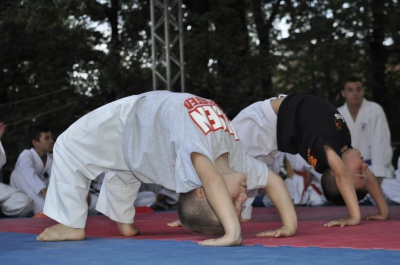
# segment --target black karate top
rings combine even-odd
[[[283,100],[278,111],[277,124],[277,140],[278,150],[293,154],[299,153],[317,172],[322,173],[329,166],[324,149],[325,145],[329,146],[341,157],[341,150],[345,147],[351,148],[351,136],[347,124],[342,116],[330,102],[320,97],[305,93],[296,93],[288,96]]]

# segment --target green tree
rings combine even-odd
[[[362,1],[322,1],[311,0],[307,1],[286,1],[286,12],[287,21],[290,26],[289,37],[281,40],[279,44],[281,51],[280,66],[276,74],[277,86],[280,90],[285,92],[301,90],[321,95],[331,100],[333,104],[338,105],[342,102],[339,91],[341,78],[349,74],[357,74],[365,80],[369,98],[381,104],[386,111],[394,140],[399,140],[396,132],[400,129],[396,117],[399,110],[393,96],[397,94],[399,78],[398,69],[398,50],[395,45],[398,41],[399,25],[398,27],[399,8],[398,1],[387,0],[383,1],[376,0]]]
[[[339,91],[341,78],[350,73],[358,74],[365,79],[369,98],[382,104],[387,114],[394,141],[399,141],[400,122],[397,117],[400,107],[396,100],[400,95],[400,44],[400,6],[397,0],[346,1],[342,0],[308,0],[304,1],[290,0],[183,0],[184,27],[186,91],[215,100],[231,118],[249,104],[283,92],[306,91],[326,97],[336,106],[342,102]],[[48,123],[58,135],[74,121],[86,113],[101,105],[122,97],[151,90],[150,0],[31,0],[17,1],[5,0],[0,3],[0,120],[10,124],[3,141],[8,155],[8,168],[12,168],[17,155],[26,147],[25,132],[29,124],[41,122]],[[287,37],[281,36],[281,29],[276,25],[285,20],[289,28]]]
[[[89,61],[100,53],[91,49],[95,44],[90,40],[88,32],[78,25],[74,25],[65,9],[61,8],[57,1],[31,0],[33,1],[0,1],[0,30],[2,37],[0,41],[0,86],[2,97],[0,108],[0,119],[8,124],[8,128],[4,143],[6,148],[9,162],[7,166],[12,168],[17,156],[22,149],[28,147],[26,139],[26,130],[33,122],[40,122],[47,123],[54,128],[55,133],[59,132],[61,128],[65,128],[81,115],[83,102],[87,98],[82,92],[77,90],[71,79],[74,66],[82,61]]]

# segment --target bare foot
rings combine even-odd
[[[168,226],[171,227],[182,227],[182,224],[180,220],[178,220],[171,222],[167,223]]]
[[[119,233],[123,236],[134,236],[138,234],[140,232],[138,228],[132,224],[129,224],[117,222],[117,226]]]
[[[56,224],[44,230],[37,238],[38,241],[66,241],[71,240],[76,241],[83,240],[85,237],[85,230],[82,228],[74,228],[70,227],[60,224]]]

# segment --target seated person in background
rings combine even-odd
[[[282,177],[295,205],[303,205],[314,206],[323,205],[326,201],[322,191],[321,182],[320,184],[321,175],[314,171],[310,165],[298,154],[292,154],[279,152],[276,153],[274,163],[269,168]],[[263,203],[267,206],[271,204],[271,201],[268,194],[264,194]]]
[[[10,185],[22,191],[33,200],[33,210],[34,214],[40,213],[43,209],[52,168],[53,158],[52,154],[54,142],[51,130],[49,126],[43,124],[39,124],[30,127],[28,130],[28,136],[31,142],[32,147],[21,152],[17,160],[15,167],[10,176]],[[94,194],[89,194],[87,201],[90,206],[90,214],[96,214],[95,207],[97,200],[97,196]]]
[[[399,156],[397,164],[397,168],[395,172],[395,178],[383,178],[381,183],[381,187],[383,192],[389,203],[400,204],[400,158]]]
[[[34,214],[41,212],[43,208],[50,176],[53,158],[52,152],[54,143],[50,127],[46,125],[41,124],[30,127],[28,130],[28,136],[31,141],[32,148],[24,150],[18,157],[15,167],[10,176],[10,185],[21,190],[33,200],[33,207]]]
[[[10,217],[25,217],[31,215],[33,210],[33,202],[29,197],[19,190],[3,183],[0,183],[0,208],[3,215]],[[6,162],[6,155],[3,147],[0,140],[0,170]],[[4,123],[0,122],[0,139],[4,134],[6,126]]]

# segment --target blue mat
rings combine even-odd
[[[267,247],[258,245],[252,246],[228,247],[203,247],[191,242],[164,241],[156,240],[114,239],[90,238],[83,241],[51,242],[36,242],[36,235],[5,232],[0,232],[0,265],[35,264],[77,265],[81,264],[90,265],[116,264],[120,265],[131,264],[139,264],[154,265],[169,264],[212,265],[217,264],[228,265],[251,264],[308,265],[312,264],[369,265],[382,264],[389,265],[400,264],[400,251],[382,250],[366,250],[331,248],[324,248],[308,247],[304,248],[296,247]]]

